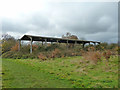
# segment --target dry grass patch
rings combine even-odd
[[[86,60],[90,60],[86,62],[88,62],[91,61],[95,63],[95,64],[99,61],[100,61],[102,56],[101,52],[97,51],[89,51],[83,54],[83,58]]]

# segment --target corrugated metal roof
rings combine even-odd
[[[45,41],[46,40],[48,42],[54,42],[65,43],[69,42],[67,43],[80,43],[78,44],[83,43],[88,43],[93,42],[91,43],[96,43],[100,44],[100,42],[96,41],[89,41],[83,40],[69,39],[61,38],[47,37],[37,36],[29,35],[25,35],[19,40],[26,40],[30,41],[32,37],[32,41]]]

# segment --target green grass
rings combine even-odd
[[[96,64],[90,62],[85,60],[83,60],[83,58],[79,56],[75,57],[59,58],[43,61],[36,59],[3,59],[2,64],[3,62],[3,88],[63,88],[61,87],[66,88],[117,88],[118,86],[118,58],[117,56],[113,56],[111,57],[109,62],[106,62],[104,59]]]

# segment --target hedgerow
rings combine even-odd
[[[18,43],[16,39],[12,38],[10,39],[3,40],[2,55],[3,58],[8,58],[21,59],[25,59],[29,58],[33,59],[36,58],[40,59],[45,60],[52,58],[57,58],[73,56],[82,56],[85,58],[83,59],[88,59],[92,61],[96,62],[100,61],[101,57],[103,57],[107,60],[109,60],[110,56],[113,55],[117,55],[120,50],[117,44],[114,44],[102,43],[99,45],[94,46],[92,45],[86,45],[85,48],[82,48],[82,45],[78,44],[76,45],[72,44],[68,44],[68,48],[66,45],[67,44],[61,43],[60,44],[56,43],[51,44],[49,43],[48,42],[47,47],[44,45],[40,45],[42,44],[38,43],[32,45],[33,52],[34,53],[30,54],[30,44],[27,44],[21,45],[20,52],[18,49],[19,44]]]

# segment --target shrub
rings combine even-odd
[[[103,55],[108,62],[109,60],[109,59],[112,54],[110,50],[107,50],[103,52]]]
[[[86,61],[87,60],[94,61],[92,62],[96,63],[101,60],[102,55],[101,54],[99,51],[89,51],[85,53],[84,52],[83,57]]]
[[[16,43],[11,49],[11,51],[18,51],[18,43]]]
[[[45,47],[41,45],[38,46],[38,51],[40,52],[44,52],[45,51]]]
[[[58,44],[49,44],[49,45],[46,49],[46,51],[52,51],[56,49],[57,47],[59,49],[60,48]]]
[[[22,52],[24,54],[29,54],[30,52],[30,45],[22,45],[21,48],[20,52]]]
[[[38,58],[42,60],[47,60],[46,56],[44,54],[40,53],[39,55],[38,53]]]
[[[3,41],[2,46],[2,54],[11,50],[11,48],[17,43],[15,42],[17,41],[13,40],[9,39],[11,40],[5,41],[7,40]]]
[[[38,45],[34,45],[36,44],[32,45],[33,52],[34,50],[35,52],[38,48]]]
[[[22,55],[21,59],[22,58],[23,59],[27,59],[28,57],[28,55]]]
[[[61,57],[61,53],[59,49],[56,48],[54,51],[53,50],[51,55],[53,55],[50,57],[54,58],[57,57]]]
[[[7,52],[3,54],[2,55],[3,58],[13,58],[14,52],[10,51]]]
[[[88,51],[95,51],[95,47],[90,47],[89,46]]]

